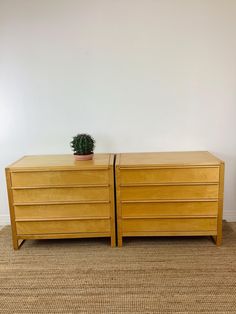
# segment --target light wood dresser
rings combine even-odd
[[[122,238],[132,236],[179,236],[208,235],[213,237],[217,245],[221,245],[222,233],[222,217],[223,197],[224,175],[224,163],[213,155],[207,152],[177,152],[175,153],[130,153],[117,155],[116,162],[117,220],[118,246],[122,246]]]
[[[111,237],[111,247],[116,245],[115,230],[114,187],[114,175],[113,171],[114,159],[114,155],[110,154],[95,154],[93,160],[87,161],[75,161],[73,155],[55,155],[27,156],[14,163],[6,169],[6,173],[10,211],[13,241],[13,248],[18,250],[21,240],[30,239],[78,238],[87,237]]]

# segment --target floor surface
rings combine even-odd
[[[236,223],[225,223],[223,233],[223,243],[222,247],[216,247],[210,237],[134,238],[125,239],[123,248],[111,248],[108,239],[86,239],[26,241],[17,252],[12,249],[10,226],[3,228],[0,232],[0,314],[14,314],[54,313],[58,314],[85,313],[129,313],[133,314],[140,313],[144,314],[153,313],[215,313],[236,313]]]

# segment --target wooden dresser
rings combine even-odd
[[[223,197],[224,175],[224,163],[213,155],[207,152],[177,152],[175,153],[130,153],[117,155],[116,166],[117,218],[118,246],[122,246],[122,238],[130,236],[177,236],[208,235],[213,237],[217,245],[221,245],[222,233],[222,217]]]
[[[6,173],[13,240],[14,249],[18,249],[20,240],[31,239],[77,238],[86,237],[111,237],[111,246],[115,246],[116,241],[115,236],[114,181],[113,167],[114,161],[114,155],[110,154],[95,154],[93,160],[87,161],[75,161],[73,155],[55,155],[27,156],[14,163],[6,169]]]

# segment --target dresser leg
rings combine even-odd
[[[123,240],[122,237],[123,236],[118,236],[118,247],[122,247],[122,241],[123,243],[122,239]]]
[[[14,250],[17,250],[21,247],[25,240],[23,240],[13,239],[13,246]]]
[[[18,250],[19,248],[18,239],[17,239],[13,237],[12,242],[13,240],[13,246],[14,250]]]
[[[114,247],[116,247],[116,238],[113,236],[111,236],[111,245],[112,249]]]
[[[219,246],[222,244],[222,236],[218,235],[216,236],[212,236],[213,239],[216,245]]]

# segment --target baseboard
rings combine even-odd
[[[10,223],[10,217],[7,215],[0,215],[0,226],[9,225]]]
[[[223,218],[227,221],[232,222],[236,222],[236,210],[234,211],[224,211],[224,213]]]

